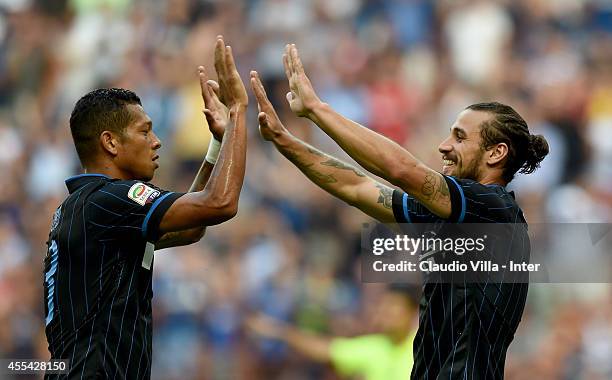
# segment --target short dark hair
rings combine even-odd
[[[502,176],[507,183],[513,179],[517,171],[526,174],[532,173],[539,167],[541,162],[549,152],[549,147],[545,138],[541,135],[532,135],[525,120],[510,106],[496,102],[480,103],[470,105],[466,109],[491,113],[492,118],[482,124],[480,132],[482,139],[481,148],[488,149],[497,143],[505,143],[508,147],[508,154]]]
[[[115,132],[122,135],[132,119],[132,115],[125,105],[134,104],[141,105],[140,98],[133,92],[129,90],[118,88],[111,88],[109,89],[97,89],[88,93],[78,100],[71,114],[70,121],[70,126],[71,132],[79,158],[82,164],[86,164],[96,153],[97,149],[97,141],[101,133],[106,130]]]

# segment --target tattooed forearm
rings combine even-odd
[[[283,143],[275,144],[280,153],[293,163],[308,179],[327,192],[352,206],[357,208],[369,215],[382,222],[391,223],[395,221],[392,208],[393,189],[385,185],[378,183],[354,167],[341,161],[330,155],[324,153],[296,138],[292,137]]]
[[[308,162],[309,160],[301,156],[298,152],[291,150],[287,150],[283,152],[286,157],[296,165],[299,169],[316,183],[321,184],[328,184],[337,182],[337,179],[333,175],[329,174],[325,174],[320,172],[314,168],[315,164],[316,163]],[[309,147],[308,146],[308,151],[315,154],[323,156],[323,154]]]
[[[450,204],[450,196],[447,184],[443,177],[436,173],[430,172],[426,174],[423,184],[421,188],[421,193],[426,200],[433,201],[437,201],[442,204],[446,205]]]
[[[393,190],[390,188],[384,185],[377,183],[376,186],[379,190],[379,196],[377,202],[377,203],[381,203],[385,208],[391,209],[392,207],[392,200]]]
[[[309,152],[316,155],[321,157],[325,157],[325,154],[318,150],[312,147],[308,146],[307,148],[308,152]]]
[[[340,169],[353,171],[358,177],[365,177],[366,175],[352,166],[344,163],[338,160],[331,158],[326,161],[320,163],[322,164],[322,165],[334,167]]]
[[[313,179],[315,182],[323,184],[328,183],[336,183],[337,179],[333,175],[329,174],[324,174],[313,168],[314,163],[303,165],[298,167],[309,177]]]
[[[325,161],[321,162],[322,165],[333,167],[344,170],[350,170],[354,172],[358,177],[365,177],[366,175],[352,166],[345,163],[332,157],[326,155],[320,151],[310,146],[306,148],[309,152],[320,157],[324,157],[329,158]]]
[[[326,174],[321,172],[316,169],[316,163],[314,163],[312,157],[308,157],[308,155],[301,155],[297,152],[292,150],[288,150],[284,152],[285,156],[289,159],[309,177],[314,181],[321,184],[329,184],[338,182],[337,178],[335,178],[333,174]],[[320,157],[325,157],[329,159],[319,164],[347,170],[352,170],[358,177],[365,177],[365,175],[354,168],[335,159],[326,155],[313,147],[307,146],[307,151],[310,153]]]

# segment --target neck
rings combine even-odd
[[[491,184],[499,185],[505,187],[507,183],[500,177],[499,176],[492,173],[490,174],[486,174],[481,178],[477,181],[480,183],[484,185],[493,185]]]
[[[102,164],[93,164],[88,166],[84,168],[84,173],[89,174],[103,174],[111,178],[122,179],[124,180],[129,179],[121,170],[114,166]]]

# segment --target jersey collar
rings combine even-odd
[[[109,179],[111,178],[103,174],[87,173],[73,176],[65,180],[66,185],[70,194],[71,194],[84,185],[93,181],[98,180],[103,178],[105,179]]]

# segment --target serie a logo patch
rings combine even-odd
[[[136,183],[132,185],[128,192],[128,198],[129,198],[142,206],[153,201],[157,197],[160,195],[160,192],[142,183]]]

